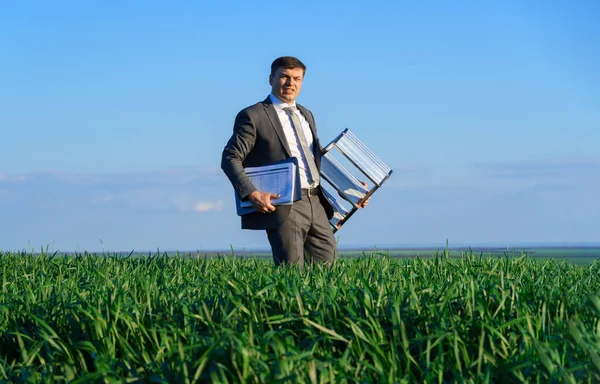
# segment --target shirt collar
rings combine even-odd
[[[272,92],[269,96],[274,107],[278,110],[284,111],[283,110],[284,108],[289,107],[297,108],[295,101],[291,104],[288,104],[278,99]]]

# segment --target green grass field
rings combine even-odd
[[[564,260],[576,264],[588,264],[596,260],[600,261],[600,247],[522,247],[514,248],[487,247],[483,248],[394,248],[372,249],[340,249],[338,254],[342,257],[364,257],[369,255],[386,256],[394,258],[430,258],[442,254],[446,254],[453,258],[458,258],[466,253],[484,256],[499,257],[520,257],[524,256],[541,261],[548,260],[554,260],[559,261]],[[266,258],[271,258],[271,253],[266,251],[244,251],[240,252],[236,251],[236,254],[243,256]],[[230,252],[206,252],[199,254],[213,256],[219,256]]]
[[[600,261],[600,247],[538,247],[500,248],[488,248],[447,249],[447,250],[438,248],[388,249],[364,251],[365,250],[340,250],[341,257],[360,257],[372,253],[398,258],[415,257],[427,258],[428,257],[434,257],[438,254],[445,253],[452,257],[460,257],[466,253],[472,253],[476,255],[499,257],[520,257],[524,256],[539,260],[545,260],[549,259],[558,261],[563,260],[577,264],[585,264],[590,263],[596,260]]]
[[[563,261],[503,256],[486,257],[473,253],[451,258],[450,251],[425,258],[393,258],[381,253],[337,260],[333,267],[309,267],[300,271],[293,268],[274,268],[270,259],[226,257],[217,258],[156,255],[151,257],[111,255],[71,256],[0,252],[0,382],[253,382],[260,383],[467,382],[480,383],[533,382],[600,383],[600,261],[579,265]]]

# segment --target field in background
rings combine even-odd
[[[0,252],[0,382],[113,382],[118,380],[153,382],[290,382],[305,383],[348,382],[569,382],[600,383],[600,261],[583,265],[524,257],[482,257],[473,252],[454,258],[450,251],[426,258],[394,258],[381,254],[339,259],[333,267],[291,268],[274,268],[270,259],[230,257],[208,258],[198,254],[181,254],[179,258],[163,254],[141,257],[112,254],[77,256]]]
[[[340,249],[338,254],[342,257],[363,257],[372,255],[377,256],[381,255],[396,258],[430,258],[438,255],[447,254],[451,257],[457,258],[462,255],[472,253],[478,256],[491,257],[519,257],[526,256],[538,260],[544,260],[548,259],[559,260],[565,260],[575,264],[588,264],[595,260],[600,260],[600,247],[523,247],[509,248],[489,247],[481,248],[476,247],[472,248],[449,248],[447,252],[445,248],[383,248],[379,249],[373,248]],[[195,252],[195,254],[213,256],[231,254],[243,257],[250,257],[271,258],[271,253],[267,251],[256,251],[234,250],[232,251]]]
[[[518,257],[525,256],[540,260],[552,259],[557,260],[565,260],[577,264],[583,264],[590,263],[595,260],[600,260],[600,247],[548,247],[514,248],[462,248],[456,249],[452,248],[448,250],[450,257],[459,257],[463,254],[473,253],[479,256],[494,257]],[[372,253],[386,255],[396,258],[417,257],[435,257],[436,254],[442,254],[446,252],[443,248],[415,248],[413,249],[383,249],[378,251],[370,250],[341,250],[340,254],[344,257],[354,257]]]

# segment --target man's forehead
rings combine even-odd
[[[299,68],[280,68],[279,67],[278,72],[282,74],[301,75],[303,74],[303,69],[298,67]]]

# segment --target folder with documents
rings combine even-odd
[[[258,191],[279,194],[280,198],[271,200],[273,205],[290,205],[295,201],[301,199],[301,193],[298,169],[298,160],[294,157],[290,158],[263,166],[253,167],[247,167],[244,169],[251,182]],[[249,200],[242,201],[236,192],[235,194],[237,215],[242,215],[255,212],[254,208]]]

